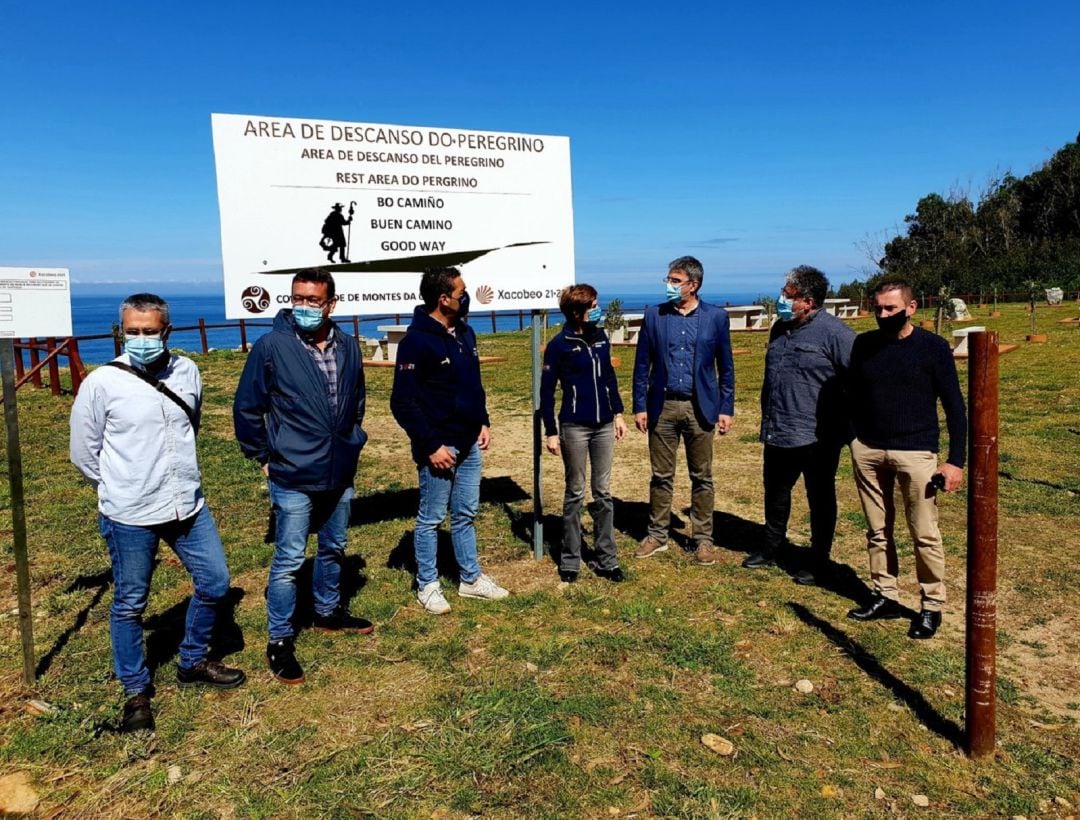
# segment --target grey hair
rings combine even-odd
[[[170,319],[169,305],[165,300],[155,294],[143,292],[132,295],[123,300],[118,311],[121,325],[123,324],[123,315],[126,310],[132,309],[141,312],[156,310],[161,314],[163,324],[168,326]]]
[[[811,266],[801,265],[794,268],[787,274],[786,283],[793,286],[798,296],[813,299],[815,309],[823,306],[829,287],[829,282],[821,271]]]
[[[699,290],[703,280],[703,267],[700,261],[691,256],[683,256],[674,260],[669,264],[668,269],[669,275],[672,271],[681,270],[686,273],[690,281],[696,283]]]

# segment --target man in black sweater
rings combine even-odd
[[[897,588],[898,563],[894,535],[895,514],[894,487],[899,484],[909,531],[913,540],[917,575],[921,589],[921,612],[909,631],[910,638],[931,638],[938,629],[945,600],[944,556],[938,523],[936,489],[955,492],[962,484],[966,434],[966,415],[955,364],[946,340],[912,325],[910,320],[917,307],[911,286],[905,281],[886,280],[875,289],[873,306],[879,329],[858,335],[851,354],[849,394],[853,403],[852,416],[856,437],[851,446],[856,485],[868,524],[867,537],[873,596],[867,605],[849,611],[848,617],[862,621],[902,617]],[[937,406],[939,399],[945,412],[950,445],[945,463],[938,465],[939,433]]]

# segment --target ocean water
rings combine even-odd
[[[208,325],[225,324],[223,294],[214,292],[175,294],[162,291],[160,295],[169,302],[174,331],[170,341],[171,348],[201,352],[201,342],[197,324],[202,317]],[[118,323],[118,307],[124,295],[106,291],[98,292],[85,286],[72,294],[72,318],[74,335],[81,337],[111,333],[113,323]],[[658,303],[662,297],[662,288],[658,286],[656,295],[643,292],[600,293],[600,303],[603,308],[615,298],[621,299],[624,312],[639,312],[649,305]],[[86,364],[101,364],[115,357],[112,339],[79,341],[80,354]],[[238,349],[241,343],[239,327],[233,322],[229,328],[211,328],[207,330],[208,346],[215,349]],[[358,322],[360,334],[370,339],[384,335],[376,329],[378,325],[410,321],[411,313],[384,315],[380,317],[359,317]],[[760,294],[734,293],[711,293],[706,290],[702,295],[708,301],[718,304],[749,304]],[[495,329],[499,331],[517,331],[520,324],[528,328],[531,323],[528,312],[520,323],[517,312],[496,314]],[[269,330],[272,318],[247,320],[247,338],[249,345]],[[492,332],[491,315],[478,311],[471,316],[471,323],[478,333]],[[340,324],[351,331],[352,317],[337,317]],[[556,309],[549,314],[549,323],[561,322],[561,316]]]

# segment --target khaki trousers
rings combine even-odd
[[[712,543],[714,499],[712,467],[714,428],[704,428],[698,421],[691,401],[667,399],[659,418],[649,433],[649,449],[652,474],[650,484],[650,519],[647,534],[663,544],[668,541],[673,490],[678,448],[681,441],[684,445],[691,486],[691,501],[690,518],[695,546]]]
[[[923,610],[941,610],[946,600],[944,577],[944,555],[938,521],[936,494],[929,481],[937,469],[937,454],[927,451],[882,450],[867,446],[856,438],[850,446],[857,490],[868,525],[867,536],[870,572],[875,591],[887,598],[897,600],[898,562],[894,534],[896,512],[893,489],[899,484],[909,531],[913,542],[917,577],[920,584]]]

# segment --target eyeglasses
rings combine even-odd
[[[673,278],[669,276],[662,279],[662,283],[666,284],[670,284],[680,286],[687,284],[690,280],[681,280]]]
[[[153,330],[142,328],[124,328],[124,335],[128,337],[146,336],[147,337],[159,337],[168,329],[166,328]]]
[[[332,299],[322,300],[313,296],[306,297],[294,295],[290,297],[291,303],[295,306],[308,306],[320,309],[324,308],[328,304],[332,301]]]

